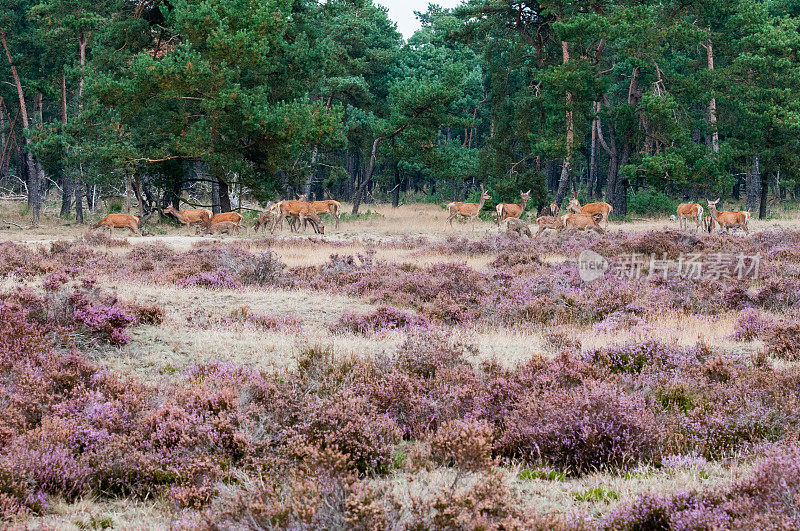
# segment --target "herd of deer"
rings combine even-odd
[[[255,232],[268,229],[273,233],[278,224],[283,231],[283,221],[287,218],[291,231],[296,232],[300,223],[304,230],[309,223],[317,234],[324,234],[325,227],[319,217],[322,213],[330,214],[335,220],[338,229],[341,204],[334,200],[308,201],[305,195],[298,195],[298,199],[279,201],[260,214],[254,225]],[[614,207],[604,201],[581,205],[577,196],[573,196],[567,207],[567,213],[558,217],[559,207],[554,202],[543,209],[536,220],[538,227],[537,236],[547,229],[561,231],[592,230],[603,234],[602,221],[608,228],[608,218]],[[707,200],[709,216],[704,218],[704,208],[698,203],[681,203],[676,210],[681,229],[688,227],[689,220],[694,220],[697,230],[703,229],[711,232],[716,224],[723,230],[738,228],[749,232],[750,213],[746,211],[718,212],[716,206],[720,201]],[[213,214],[208,210],[203,208],[179,210],[170,205],[162,212],[175,216],[186,228],[197,223],[196,234],[238,234],[244,217],[236,212]],[[527,222],[520,219],[531,196],[529,191],[520,193],[521,203],[500,203],[496,206],[497,226],[505,222],[507,234],[532,237]],[[491,197],[481,184],[481,195],[479,203],[452,202],[447,205],[449,215],[445,223],[452,225],[452,220],[458,216],[470,219],[474,222],[485,203]],[[136,216],[124,214],[109,214],[91,228],[126,228],[141,236],[138,226],[139,220]]]
[[[613,207],[607,203],[599,202],[581,205],[576,196],[569,202],[566,215],[558,217],[559,207],[554,203],[544,208],[537,220],[538,227],[537,236],[547,229],[572,231],[581,230],[593,230],[600,233],[606,232],[599,224],[604,221],[607,228],[609,215],[613,211]],[[531,237],[531,232],[526,222],[520,219],[525,209],[527,201],[531,200],[530,189],[526,192],[520,192],[521,200],[519,204],[509,203],[499,203],[496,207],[496,221],[498,226],[505,222],[507,233],[519,236],[526,235]],[[485,203],[491,197],[481,184],[481,197],[479,203],[452,202],[447,205],[449,216],[446,222],[452,226],[452,220],[458,216],[469,218],[474,222]]]
[[[334,217],[338,229],[340,205],[337,201],[327,200],[309,202],[304,195],[299,195],[297,200],[286,200],[270,205],[266,211],[261,213],[253,226],[255,231],[268,228],[273,233],[278,223],[283,230],[283,220],[287,219],[292,231],[296,231],[298,222],[305,228],[309,223],[317,234],[324,234],[324,225],[317,214],[328,213]],[[196,234],[239,234],[244,217],[236,212],[212,214],[208,209],[198,208],[179,210],[170,205],[163,210],[164,215],[173,215],[187,228],[196,223]],[[142,235],[138,228],[139,218],[129,214],[109,214],[90,228],[95,229],[103,227],[111,231],[115,228],[128,228],[133,234]]]

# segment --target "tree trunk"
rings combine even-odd
[[[313,183],[316,173],[316,169],[315,167],[318,155],[318,148],[315,146],[312,152],[311,163],[311,170],[307,176],[305,182],[303,190],[305,195],[308,200],[311,200],[311,187]]]
[[[353,203],[352,214],[357,214],[364,192],[372,178],[375,167],[377,154],[380,143],[383,141],[384,137],[379,137],[374,140],[369,163],[362,180],[354,194]]]
[[[597,133],[598,119],[595,117],[592,122],[590,156],[588,172],[588,192],[590,199],[593,195],[593,189],[595,185],[596,173],[596,163],[597,141]],[[593,102],[593,108],[596,115],[599,111],[599,102]]]
[[[746,209],[751,212],[757,211],[755,210],[759,208],[759,201],[761,193],[761,179],[759,167],[759,156],[758,152],[754,152],[751,167],[747,173],[745,185],[746,201]]]
[[[573,99],[573,94],[567,90],[566,95],[566,111],[565,115],[566,131],[565,156],[558,187],[555,197],[555,203],[560,204],[569,190],[570,182],[570,173],[572,164],[574,137],[574,123],[572,107]],[[565,40],[561,42],[563,64],[569,63],[569,53],[568,44]]]
[[[83,188],[79,182],[77,182],[74,187],[74,200],[76,216],[76,220],[79,224],[84,222],[83,209]]]
[[[41,205],[40,186],[38,178],[37,167],[30,149],[31,140],[27,134],[30,124],[22,85],[7,44],[4,31],[0,28],[0,44],[2,44],[12,75],[19,100],[21,117],[23,126],[23,134],[27,148],[25,155],[27,170],[28,205],[31,211],[33,222],[37,226],[40,216]]]
[[[716,101],[713,96],[710,100],[708,107],[708,117],[709,127],[711,130],[711,148],[714,153],[719,153],[719,135],[717,130]],[[714,64],[713,45],[711,40],[709,39],[707,43],[703,45],[707,52],[707,64],[710,71],[714,71]]]
[[[401,175],[399,165],[400,164],[396,162],[394,170],[394,185],[392,199],[392,207],[397,208],[399,205],[399,200],[401,180]]]
[[[220,200],[220,196],[219,181],[215,175],[212,179],[212,214],[216,214],[221,213]]]
[[[219,206],[222,212],[231,212],[232,210],[228,184],[224,179],[217,177],[219,192]]]
[[[69,217],[70,213],[73,193],[72,178],[68,165],[65,160],[62,175],[62,199],[60,215],[65,218]],[[64,74],[61,75],[61,118],[62,124],[65,128],[67,122],[66,80]]]
[[[10,155],[7,142],[10,141],[10,136],[6,136],[5,125],[4,99],[0,96],[0,182],[7,182],[7,172],[6,168],[8,167],[6,163],[7,159]]]
[[[768,197],[769,183],[768,176],[768,172],[763,172],[761,176],[760,202],[759,205],[759,219],[765,219],[767,215]]]

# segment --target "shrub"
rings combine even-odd
[[[660,435],[653,416],[639,399],[625,395],[607,384],[595,384],[573,389],[546,391],[522,404],[506,418],[506,425],[496,445],[497,451],[505,457],[522,459],[530,463],[549,465],[574,474],[580,474],[599,469],[624,469],[652,459],[658,452]]]
[[[446,466],[456,466],[472,470],[487,468],[492,464],[491,455],[493,436],[493,427],[484,421],[453,420],[445,423],[434,433],[430,440],[432,455],[436,461]]]
[[[426,318],[387,306],[380,306],[373,311],[361,315],[351,312],[346,312],[334,323],[330,325],[331,331],[338,333],[346,332],[364,334],[378,334],[393,330],[401,330],[409,328],[425,328],[431,325]]]

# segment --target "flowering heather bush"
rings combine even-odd
[[[640,373],[647,367],[654,367],[660,370],[673,369],[700,362],[710,355],[710,351],[704,345],[681,350],[667,346],[655,340],[646,340],[648,341],[618,346],[611,346],[604,349],[588,352],[583,356],[587,362],[601,364],[609,368],[612,373]]]
[[[204,287],[214,289],[237,289],[242,287],[242,284],[236,276],[227,269],[218,269],[211,272],[203,272],[195,273],[184,278],[180,279],[175,282],[177,286],[186,287],[191,286]]]
[[[766,319],[761,313],[753,309],[748,308],[741,312],[735,324],[733,338],[738,341],[750,341],[764,337],[768,331],[770,324],[770,320]]]
[[[113,345],[125,345],[130,339],[126,330],[134,321],[134,314],[116,305],[102,306],[93,305],[82,291],[74,291],[68,300],[73,308],[73,319],[77,325]]]
[[[378,334],[393,330],[401,330],[409,328],[425,328],[430,326],[430,322],[425,318],[388,306],[382,305],[373,311],[363,314],[357,314],[353,312],[346,312],[334,323],[330,325],[331,331],[338,333],[347,332],[365,334]]]
[[[436,461],[447,466],[458,466],[466,469],[477,470],[489,467],[492,463],[491,457],[493,436],[493,427],[484,421],[453,420],[442,424],[430,440],[432,455]]]
[[[22,279],[33,277],[43,272],[40,266],[41,262],[41,257],[26,247],[22,245],[9,242],[2,242],[0,245],[0,278],[10,276]]]
[[[531,396],[529,401],[520,405],[506,420],[506,426],[496,443],[497,452],[506,457],[523,459],[534,464],[548,465],[576,474],[586,473],[596,469],[629,468],[641,462],[650,460],[657,451],[661,435],[653,414],[648,411],[643,401],[633,396],[627,396],[608,384],[597,384],[589,386],[545,392],[538,396]]]
[[[127,239],[121,238],[115,238],[110,236],[103,231],[89,231],[77,238],[77,242],[91,246],[116,247],[126,247],[130,245]]]
[[[800,454],[796,446],[776,453],[762,460],[748,476],[734,483],[731,487],[703,493],[691,492],[680,492],[670,496],[647,494],[629,505],[618,508],[607,516],[604,523],[605,529],[797,529],[800,525],[800,512],[797,507],[800,493]]]

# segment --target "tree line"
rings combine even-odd
[[[800,169],[800,4],[791,0],[635,0],[563,1],[467,0],[454,10],[432,6],[418,15],[422,26],[406,43],[383,8],[365,0],[0,0],[0,194],[24,195],[33,218],[39,218],[45,196],[61,193],[61,215],[80,219],[104,197],[124,198],[129,211],[134,197],[141,216],[178,202],[179,196],[218,212],[240,209],[244,197],[261,202],[298,193],[352,201],[354,214],[363,202],[379,196],[397,205],[404,193],[456,201],[479,196],[478,184],[492,189],[494,201],[512,201],[529,188],[534,206],[560,202],[574,191],[610,202],[616,215],[626,215],[629,196],[641,190],[656,190],[679,198],[745,197],[747,209],[764,217],[772,201],[796,196]]]

